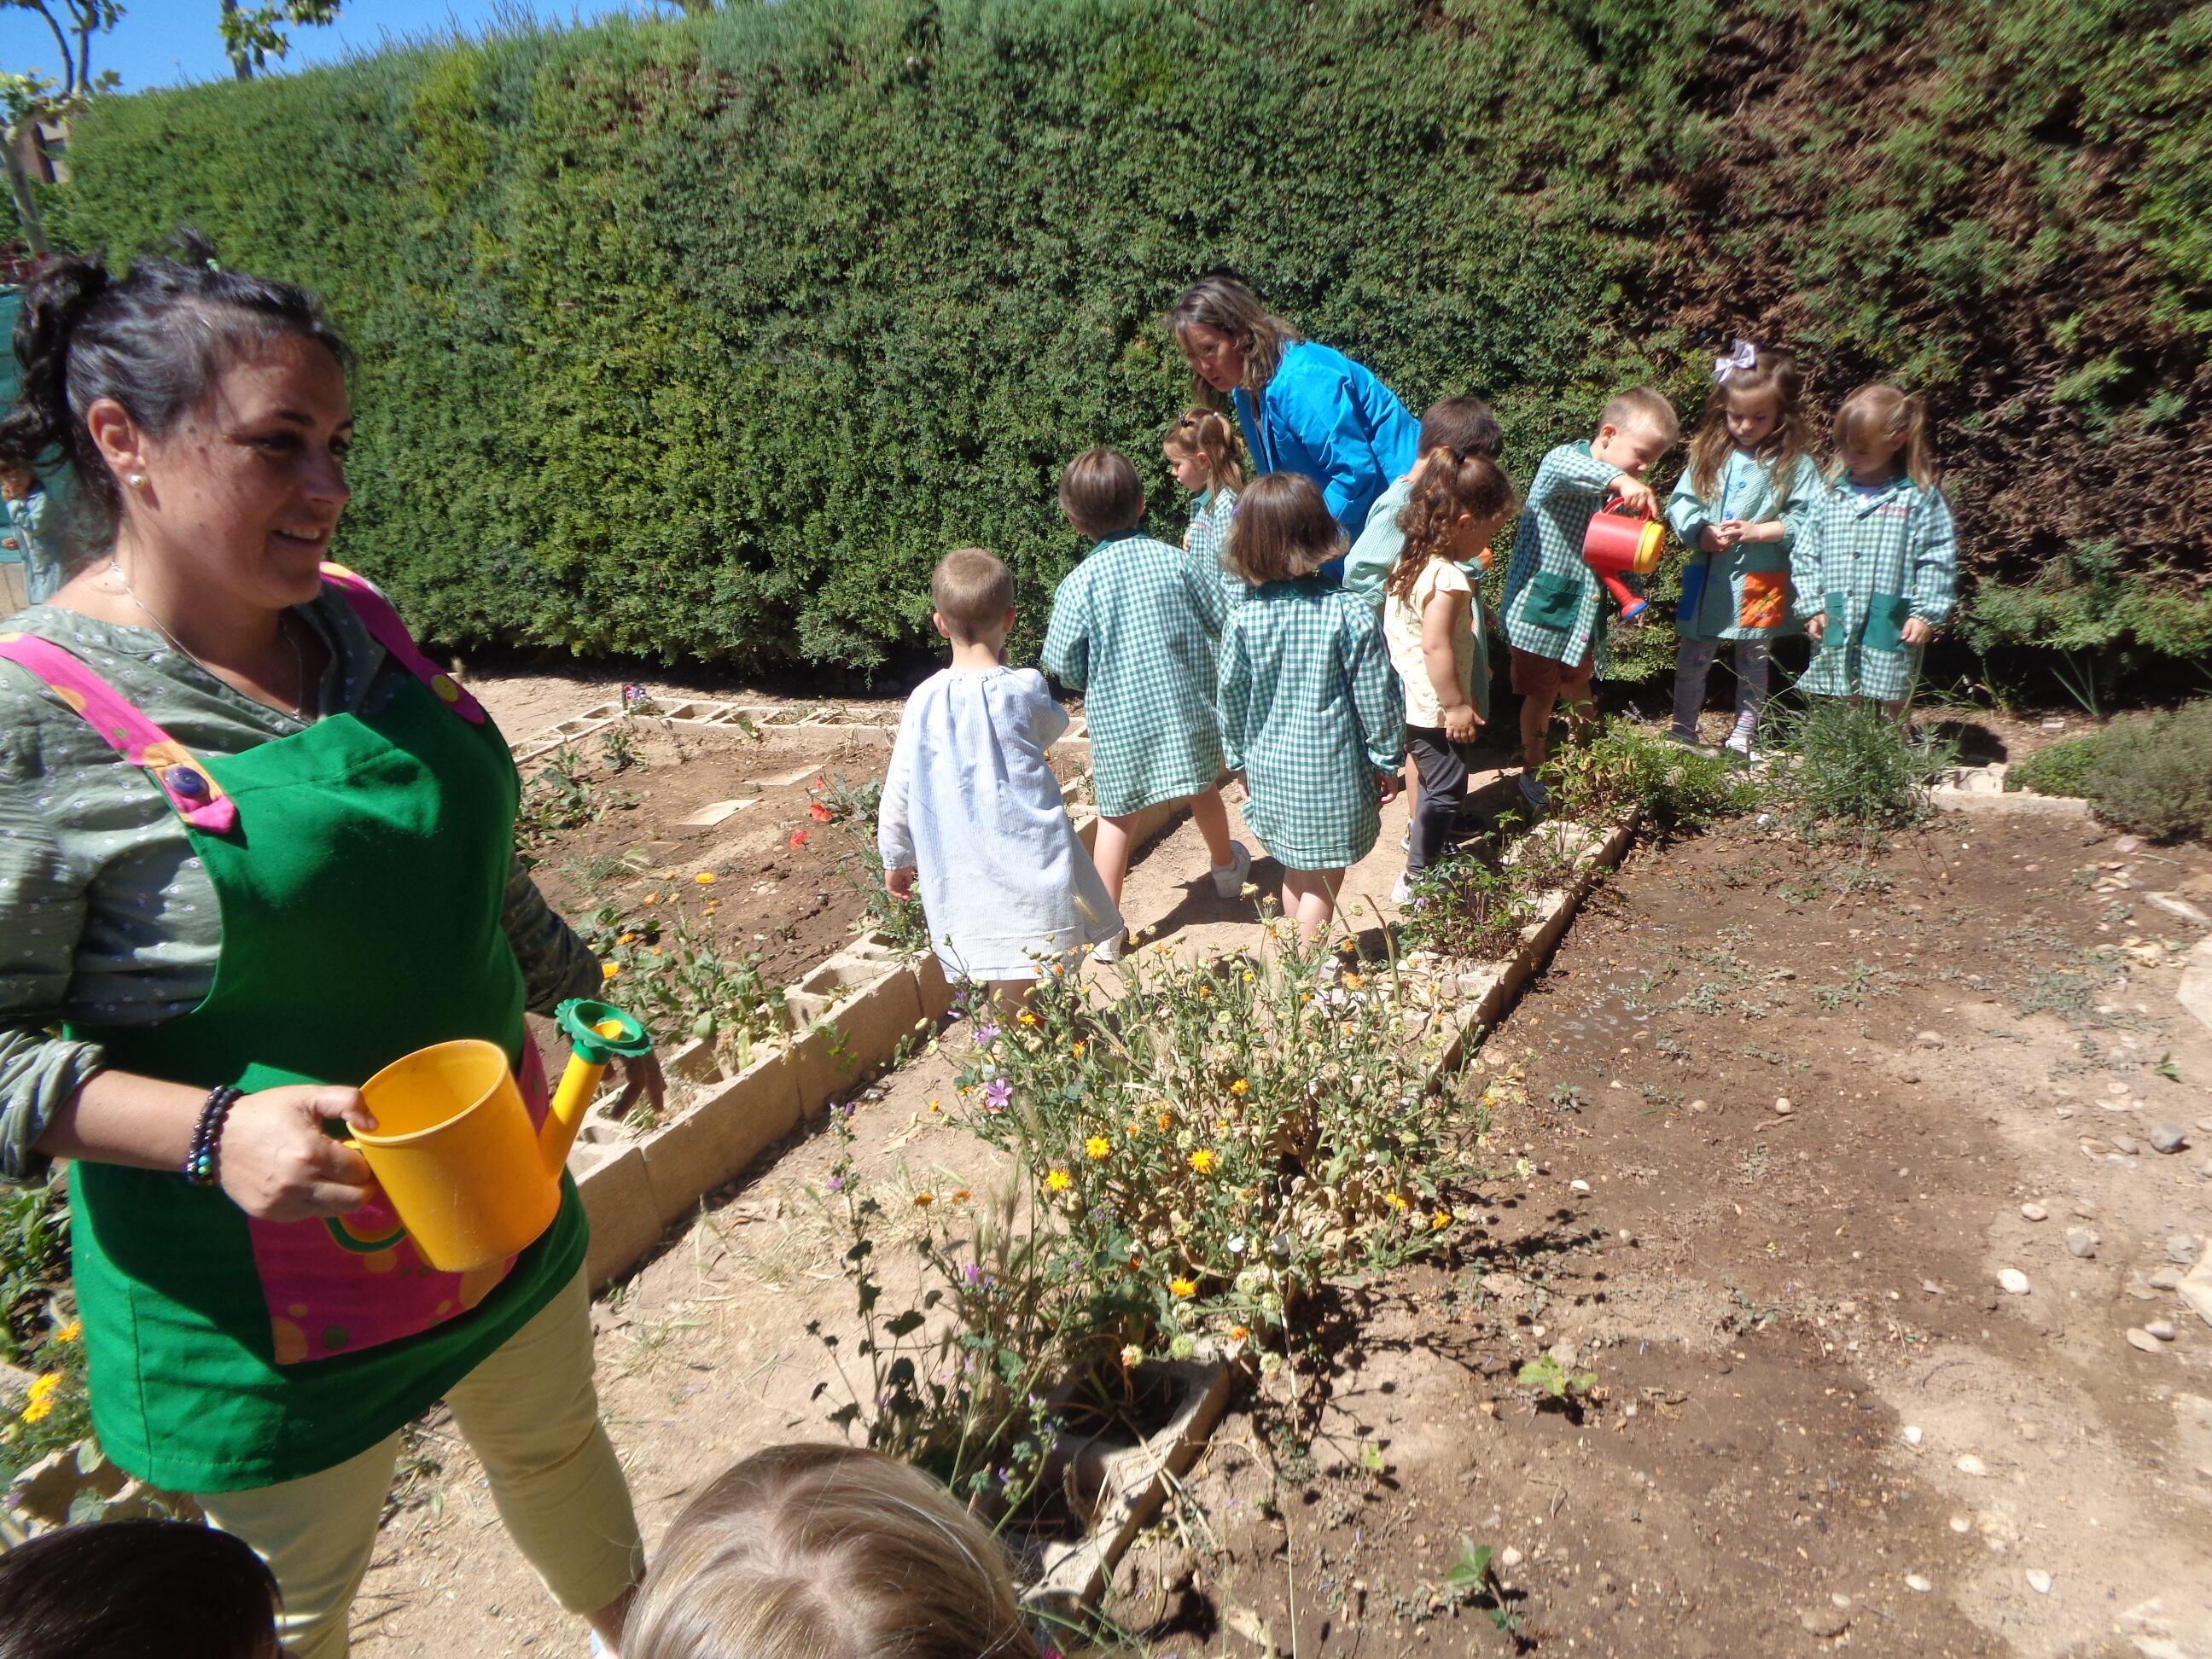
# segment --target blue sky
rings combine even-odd
[[[642,15],[674,15],[644,0],[343,0],[337,23],[326,27],[295,29],[290,55],[270,69],[279,73],[375,51],[388,42],[451,33],[480,33],[493,20],[524,13],[550,23],[564,23],[627,10]],[[108,34],[94,37],[92,62],[94,70],[112,69],[121,76],[125,91],[229,77],[231,70],[218,34],[219,0],[125,0],[125,15]],[[0,9],[0,68],[57,76],[59,65],[51,32],[35,13]],[[58,17],[66,9],[56,0],[51,8]]]

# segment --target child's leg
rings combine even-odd
[[[1704,703],[1708,678],[1717,652],[1718,641],[1685,638],[1679,641],[1673,708],[1673,732],[1676,737],[1692,741],[1697,738],[1698,717]]]
[[[1754,728],[1770,690],[1771,659],[1769,643],[1762,640],[1744,639],[1735,642],[1735,665],[1738,683],[1735,708],[1737,728],[1747,731]]]
[[[1523,770],[1533,775],[1546,760],[1548,732],[1557,700],[1557,690],[1524,695],[1520,712],[1520,730],[1523,751]]]
[[[1307,945],[1327,932],[1335,908],[1335,896],[1344,873],[1341,869],[1321,871],[1285,870],[1283,890],[1283,914],[1297,921],[1301,945]]]
[[[1419,760],[1419,781],[1415,798],[1409,854],[1406,867],[1409,874],[1423,871],[1443,857],[1449,849],[1457,816],[1468,793],[1468,777],[1464,758],[1441,728],[1407,727],[1408,753]]]
[[[1234,857],[1225,804],[1218,784],[1188,798],[1188,808],[1203,838],[1212,866],[1218,870],[1231,865]],[[1118,903],[1118,884],[1113,890]],[[1127,855],[1126,848],[1122,857],[1126,869]]]
[[[1092,858],[1109,898],[1119,907],[1132,848],[1131,826],[1133,817],[1113,817],[1103,814],[1097,819]]]

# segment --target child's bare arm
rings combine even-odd
[[[1455,743],[1472,742],[1481,720],[1459,685],[1456,638],[1468,630],[1468,593],[1448,589],[1431,594],[1422,611],[1424,665],[1442,712],[1448,739]]]

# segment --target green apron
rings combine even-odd
[[[412,1049],[465,1036],[500,1042],[521,1068],[533,1114],[542,1115],[545,1092],[525,1029],[522,975],[501,927],[519,782],[504,739],[473,700],[422,657],[375,590],[334,568],[329,579],[414,678],[374,713],[342,712],[231,757],[191,757],[49,641],[0,641],[0,651],[39,674],[170,798],[222,909],[222,947],[213,986],[199,1007],[167,1024],[140,1029],[71,1027],[70,1035],[101,1042],[112,1067],[202,1088],[358,1083]],[[84,1162],[72,1167],[74,1275],[88,1362],[93,1420],[104,1450],[124,1470],[172,1491],[245,1491],[313,1474],[362,1452],[418,1415],[535,1315],[582,1266],[587,1228],[572,1181],[549,1231],[517,1257],[466,1275],[432,1270],[380,1203],[337,1219],[276,1223],[251,1219],[218,1188],[195,1188],[175,1173]]]

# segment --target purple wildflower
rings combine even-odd
[[[1010,1103],[1012,1091],[1010,1081],[1002,1078],[994,1080],[987,1086],[984,1095],[988,1108],[994,1112],[1002,1110]]]
[[[833,1174],[826,1183],[828,1190],[834,1193],[842,1191],[844,1185],[844,1177],[842,1174]]]
[[[1001,1034],[1001,1027],[995,1023],[985,1023],[977,1025],[975,1031],[975,1041],[978,1047],[988,1048],[996,1041]]]
[[[981,1272],[978,1264],[971,1261],[964,1265],[963,1271],[963,1279],[967,1285],[973,1286],[980,1283],[981,1277]]]

